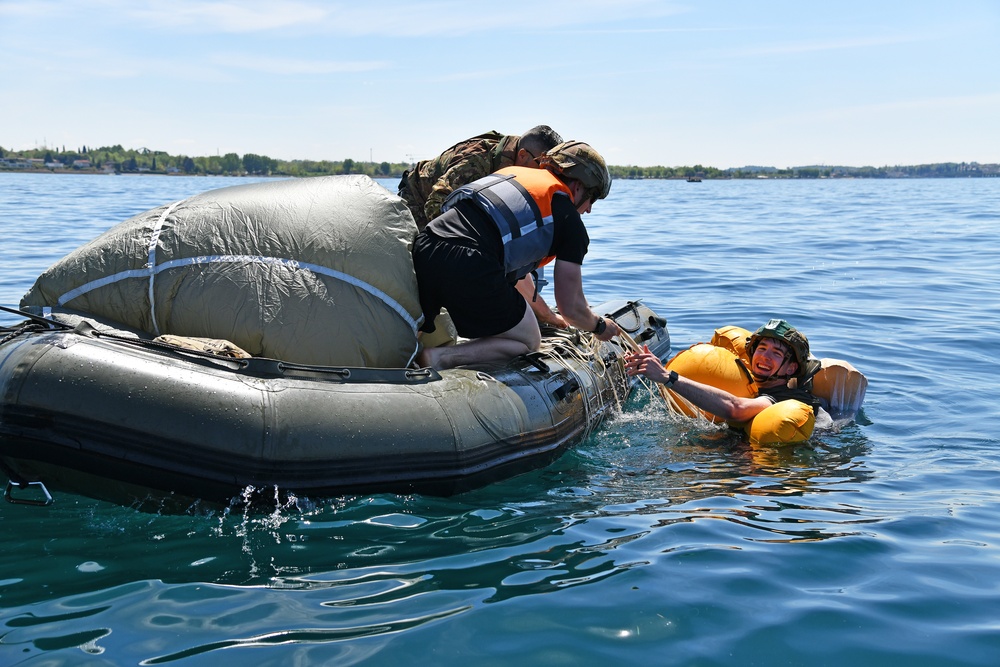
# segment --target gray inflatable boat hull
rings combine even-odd
[[[635,380],[625,376],[620,345],[600,342],[594,355],[585,334],[548,331],[554,351],[518,358],[506,364],[443,371],[296,366],[269,359],[234,360],[200,355],[100,331],[85,321],[78,326],[20,333],[0,343],[0,467],[17,486],[35,481],[99,497],[107,490],[103,480],[199,498],[223,500],[245,493],[248,486],[271,494],[273,489],[314,497],[362,492],[421,492],[448,495],[546,464],[580,441],[623,401]],[[595,310],[611,315],[638,342],[647,344],[663,359],[670,349],[666,323],[641,302],[606,303]]]

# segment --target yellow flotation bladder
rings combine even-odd
[[[749,331],[740,327],[730,325],[715,330],[713,337],[711,341],[711,345],[729,350],[740,359],[749,367],[750,360],[746,350],[746,346],[748,339],[751,335]]]
[[[748,370],[749,360],[745,346],[750,334],[748,330],[734,326],[726,326],[715,330],[711,343],[701,343],[681,352],[666,364],[667,369],[674,370],[683,377],[725,390],[738,397],[751,398],[758,396],[758,389]],[[746,423],[730,423],[730,427],[744,429],[752,444],[792,444],[807,441],[811,436],[815,426],[815,414],[810,406],[796,400],[785,400],[768,407]],[[835,359],[821,359],[822,369],[814,376],[811,393],[826,401],[834,418],[853,417],[862,404],[867,386],[867,379],[848,362]],[[691,417],[702,417],[713,422],[724,421],[699,409],[669,389],[669,407],[675,411]]]
[[[667,370],[673,370],[683,377],[724,390],[738,397],[752,398],[757,396],[757,388],[745,366],[731,350],[711,344],[699,343],[681,352],[666,364]],[[672,407],[681,413],[691,417],[701,417],[713,422],[722,422],[722,419],[698,408],[672,390],[667,390],[674,403]]]
[[[862,405],[866,392],[868,382],[865,376],[848,362],[843,360],[824,358],[821,361],[821,369],[813,378],[812,393],[826,400],[830,408],[831,416],[835,419],[853,418]]]
[[[811,406],[794,399],[789,399],[774,404],[760,412],[749,422],[742,425],[743,430],[747,433],[751,444],[789,444],[803,442],[811,437],[815,424],[815,414]]]

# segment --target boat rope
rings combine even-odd
[[[692,418],[705,427],[717,426],[716,422],[708,418],[691,402],[662,385],[642,376],[637,376],[638,383],[646,388],[651,397],[656,396],[661,400],[669,415],[676,417]],[[553,338],[543,339],[543,351],[575,357],[589,363],[600,378],[608,371],[604,361],[599,355],[600,341],[590,332],[578,332],[586,341],[587,348],[572,344],[568,338],[557,339]],[[614,339],[626,351],[636,353],[642,352],[642,347],[628,334],[619,336]],[[618,409],[621,410],[624,397],[618,395],[618,384],[613,384]],[[550,344],[546,350],[546,342]]]
[[[0,332],[7,332],[0,340],[0,346],[1,346],[23,334],[43,331],[47,328],[45,326],[34,322],[27,322],[13,328],[1,327]]]
[[[686,419],[694,419],[697,424],[704,428],[719,428],[720,424],[705,416],[704,412],[691,402],[663,385],[642,376],[637,376],[641,384],[646,387],[651,396],[658,396],[663,402],[664,406],[671,417],[682,417]],[[630,352],[641,352],[642,350],[634,340],[629,339],[626,344]]]
[[[558,330],[555,335],[544,337],[540,349],[541,353],[560,360],[568,358],[576,359],[584,366],[590,368],[595,377],[602,379],[607,377],[609,370],[605,357],[601,356],[602,343],[592,332],[576,331],[570,334]],[[620,412],[627,394],[627,386],[617,382],[610,382],[617,408]],[[626,339],[634,345],[631,337],[626,334],[620,337]]]
[[[681,408],[682,403],[686,400],[672,392],[662,384],[654,382],[643,377],[637,376],[642,384],[648,389],[651,395],[657,394],[663,401],[665,406],[670,413],[676,415],[685,415],[686,413]],[[641,353],[643,350],[631,337],[627,336],[619,337],[627,351],[634,353]],[[650,384],[656,385],[651,387]]]
[[[420,384],[441,379],[440,375],[431,369],[377,369],[361,367],[339,367],[293,363],[260,358],[249,358],[235,357],[210,349],[200,349],[184,346],[162,339],[153,340],[126,333],[121,333],[96,327],[88,320],[83,320],[75,327],[56,330],[61,333],[73,333],[143,348],[148,348],[188,357],[196,357],[210,360],[232,371],[246,371],[252,374],[311,374],[315,376],[334,376],[345,381],[357,375],[359,383],[379,381],[400,384]],[[50,330],[43,325],[34,325],[38,328],[25,328],[25,332]],[[58,320],[52,323],[59,326]]]

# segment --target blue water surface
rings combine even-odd
[[[641,392],[584,443],[546,468],[451,498],[389,495],[298,499],[263,513],[195,505],[184,512],[157,513],[58,492],[50,508],[0,505],[0,665],[544,665],[995,665],[1000,659],[1000,432],[995,400],[1000,352],[1000,180],[618,181],[586,220],[593,241],[583,271],[589,301],[641,297],[669,321],[675,352],[709,337],[726,323],[752,328],[772,317],[785,317],[808,334],[816,355],[845,359],[868,375],[868,398],[857,421],[796,447],[753,449],[733,434],[666,415],[649,393]],[[221,178],[0,174],[0,305],[15,306],[40,272],[79,245],[134,214],[202,191],[253,180]]]

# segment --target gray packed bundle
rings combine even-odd
[[[365,176],[338,176],[257,183],[218,189],[142,213],[114,227],[45,270],[22,300],[21,306],[61,307],[105,317],[154,335],[169,334],[229,340],[254,355],[307,364],[380,367],[403,367],[414,357],[421,314],[411,253],[416,226],[404,202]]]

